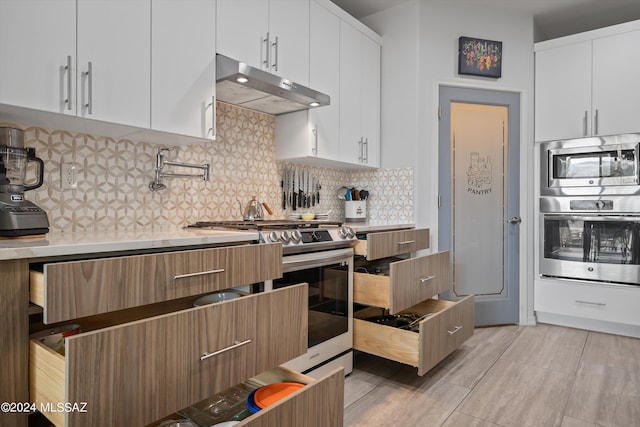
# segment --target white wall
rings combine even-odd
[[[414,167],[414,206],[417,225],[429,227],[432,231],[432,248],[437,249],[438,232],[437,221],[438,167],[438,87],[442,84],[518,92],[521,96],[521,197],[520,212],[522,217],[520,247],[521,323],[531,323],[533,319],[532,291],[533,269],[533,96],[534,74],[533,35],[533,16],[472,5],[451,5],[441,0],[411,0],[386,11],[367,17],[363,21],[383,37],[382,74],[382,167]],[[458,39],[461,35],[503,41],[502,76],[499,80],[457,75]]]

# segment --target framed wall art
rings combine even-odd
[[[458,73],[464,75],[470,75],[497,78],[501,78],[502,56],[502,42],[468,37],[459,37],[459,44],[458,67]]]

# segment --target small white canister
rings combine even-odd
[[[363,223],[367,221],[367,211],[366,200],[362,200],[358,201],[345,201],[345,222],[352,223]]]

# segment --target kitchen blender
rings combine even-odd
[[[24,135],[23,130],[9,127],[0,127],[0,237],[15,237],[45,234],[49,231],[49,224],[46,212],[31,202],[24,199],[24,192],[38,188],[43,184],[44,164],[40,158],[36,157],[34,148],[24,148]],[[29,162],[35,162],[38,167],[37,180],[36,184],[26,184],[25,179]]]

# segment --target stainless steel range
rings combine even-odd
[[[344,367],[346,375],[352,371],[353,321],[353,245],[357,239],[353,230],[339,222],[318,221],[262,220],[260,221],[245,221],[199,222],[188,227],[215,229],[228,228],[243,230],[255,230],[259,232],[261,242],[280,242],[283,246],[283,278],[265,282],[264,290],[268,291],[301,283],[309,283],[308,339],[308,352],[288,362],[283,366],[314,376],[319,377],[340,366]]]
[[[287,255],[292,254],[313,252],[339,248],[350,247],[356,239],[355,233],[351,227],[343,226],[341,222],[333,221],[270,220],[261,220],[257,221],[219,221],[215,222],[203,221],[187,226],[191,228],[222,229],[253,230],[259,231],[261,243],[274,243],[279,242],[283,244],[283,254]]]

